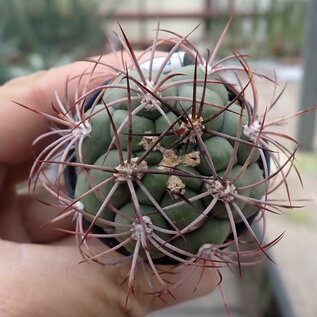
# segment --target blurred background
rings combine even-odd
[[[230,16],[235,15],[232,24],[219,53],[218,57],[226,56],[230,50],[251,54],[250,63],[254,69],[272,77],[274,71],[282,88],[284,84],[288,84],[273,114],[268,116],[268,120],[287,115],[317,104],[317,21],[317,0],[198,0],[192,1],[176,0],[29,0],[0,0],[0,84],[21,75],[110,51],[106,36],[112,37],[112,30],[118,31],[117,20],[121,24],[134,48],[146,48],[153,37],[158,17],[162,28],[185,34],[201,23],[191,38],[202,50],[213,49]],[[294,119],[278,130],[297,138],[303,146],[297,157],[297,165],[302,175],[304,186],[303,190],[295,174],[289,177],[290,191],[294,199],[308,198],[304,208],[292,211],[286,211],[281,215],[268,215],[267,230],[267,241],[271,241],[285,230],[285,235],[282,241],[270,251],[276,263],[263,259],[263,265],[244,269],[242,278],[228,270],[224,272],[223,290],[232,316],[264,317],[268,316],[297,317],[317,317],[317,276],[316,272],[317,264],[317,204],[315,200],[317,184],[317,153],[316,112]],[[171,316],[210,316],[217,317],[226,316],[225,308],[219,291],[204,298],[173,307],[164,311],[153,313],[148,317]],[[266,81],[257,80],[260,104],[263,110],[270,100],[274,87]],[[285,198],[285,189],[275,193],[276,198]],[[120,48],[117,42],[113,39],[114,48]]]

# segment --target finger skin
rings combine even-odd
[[[57,244],[49,246],[33,244],[18,244],[11,242],[0,241],[0,253],[7,255],[0,258],[0,315],[4,317],[40,317],[44,316],[75,317],[88,316],[92,317],[107,316],[117,317],[130,316],[140,317],[156,309],[162,308],[191,298],[201,296],[215,288],[218,282],[218,278],[212,270],[206,269],[198,289],[193,294],[193,288],[200,276],[200,270],[174,292],[176,299],[171,298],[171,296],[166,297],[164,302],[152,295],[146,295],[150,290],[141,269],[138,275],[134,289],[135,293],[130,295],[127,308],[125,310],[126,286],[121,284],[129,272],[129,265],[111,266],[104,266],[93,263],[78,263],[82,260],[72,241],[65,240],[63,244]],[[105,248],[99,241],[95,241],[94,247],[101,250]],[[169,276],[167,273],[166,278],[174,280],[178,278],[178,274]]]
[[[16,104],[17,102],[34,109],[48,113],[53,114],[52,104],[56,104],[55,90],[57,91],[62,102],[65,104],[65,89],[67,80],[69,80],[67,87],[70,104],[74,101],[75,93],[79,78],[83,73],[86,74],[80,82],[80,92],[88,82],[90,83],[87,87],[88,90],[98,86],[108,79],[112,77],[114,73],[113,69],[103,65],[98,65],[94,71],[93,79],[89,78],[96,63],[82,61],[54,68],[47,71],[41,71],[28,76],[23,77],[12,80],[0,87],[0,116],[1,120],[0,131],[0,164],[16,165],[24,162],[28,159],[32,158],[32,143],[35,138],[49,129],[49,122],[39,115]],[[110,54],[102,56],[101,61],[118,68],[122,68],[117,57],[113,54]],[[129,56],[125,52],[123,57],[129,64]],[[140,61],[141,62],[149,58],[149,54],[145,54]],[[158,57],[164,53],[158,52]],[[137,57],[140,53],[136,52]]]
[[[7,172],[7,170],[5,166],[4,165],[0,165],[0,192],[2,188],[3,187]]]
[[[66,208],[64,207],[56,207],[61,205],[55,199],[42,195],[41,200],[38,200],[39,194],[37,193],[36,199],[30,195],[19,195],[18,200],[19,206],[23,215],[24,225],[29,237],[33,243],[43,243],[48,244],[64,238],[70,235],[59,230],[64,230],[75,231],[75,223],[72,219],[72,215],[54,223],[50,222]]]
[[[87,62],[77,62],[64,66],[53,68],[47,71],[38,72],[31,75],[15,79],[0,87],[0,116],[2,119],[0,138],[1,149],[0,150],[0,162],[11,165],[15,165],[24,161],[31,157],[32,153],[32,143],[35,138],[47,130],[49,126],[48,121],[42,117],[14,103],[17,102],[37,110],[52,114],[53,112],[51,105],[55,103],[55,91],[57,91],[64,102],[66,80],[68,76],[80,76],[85,69],[91,70],[94,64]],[[72,80],[68,86],[70,102],[73,101],[76,85],[76,80]],[[107,75],[94,83],[97,85],[107,77]],[[104,57],[111,62],[113,57],[111,55]]]
[[[19,206],[18,198],[15,194],[15,188],[12,186],[5,185],[0,192],[0,238],[3,239],[19,242],[31,242],[31,240],[25,226],[23,215]],[[2,256],[0,253],[0,257]]]
[[[55,223],[50,223],[58,214],[64,210],[64,209],[55,197],[49,196],[43,188],[39,187],[35,196],[28,194],[28,188],[20,189],[17,196],[16,190],[14,185],[6,184],[0,191],[0,238],[11,241],[29,243],[51,243],[70,235],[56,229],[74,230],[75,224],[70,216]]]

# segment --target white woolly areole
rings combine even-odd
[[[223,185],[219,180],[211,179],[206,183],[206,187],[207,189],[213,197],[217,197],[219,199],[217,200],[225,201],[229,202],[234,200],[233,194],[237,193],[236,192],[236,187],[227,180],[226,180]]]
[[[206,61],[203,61],[205,62],[199,64],[199,68],[203,71],[204,74],[206,71]],[[207,65],[207,75],[211,75],[213,72],[213,68],[209,65]]]
[[[203,244],[199,249],[198,254],[205,256],[213,256],[214,254],[214,246],[212,244],[206,243],[207,244]]]
[[[261,124],[260,122],[256,120],[250,126],[246,125],[248,124],[244,125],[243,130],[244,133],[250,140],[255,141],[256,141],[257,138],[261,128]]]
[[[128,163],[126,159],[123,165],[119,165],[115,168],[117,172],[113,174],[117,181],[122,182],[135,178],[140,179],[144,176],[144,173],[138,172],[139,168],[140,169],[146,170],[148,167],[146,161],[144,160],[137,164],[137,160],[140,158],[135,157],[137,158],[132,158],[130,163]]]
[[[91,124],[87,121],[83,122],[82,122],[76,126],[77,127],[73,129],[72,134],[75,136],[86,136],[90,135],[90,134],[92,130]]]
[[[81,201],[77,201],[73,206],[73,208],[80,211],[84,211],[84,206],[82,202]]]
[[[154,111],[159,107],[161,106],[161,102],[154,96],[151,94],[147,92],[146,93],[145,92],[141,101],[141,105],[145,105],[145,109],[148,111]],[[146,82],[146,86],[145,86],[149,91],[153,92],[155,87],[154,84],[154,82],[147,79]],[[155,93],[160,97],[161,97],[161,94],[159,93]]]
[[[140,240],[138,239],[144,240],[148,237],[146,236],[151,236],[153,232],[153,225],[151,220],[148,216],[144,216],[142,217],[144,224],[133,222],[133,228],[131,229],[132,233],[132,238],[135,240]]]

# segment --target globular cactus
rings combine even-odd
[[[85,260],[112,263],[108,254],[117,251],[124,255],[118,261],[132,261],[128,285],[131,290],[139,262],[146,263],[154,273],[148,279],[158,279],[163,291],[174,289],[162,277],[157,265],[167,263],[190,265],[199,269],[203,264],[218,268],[224,264],[232,263],[243,264],[243,258],[266,250],[278,241],[280,237],[265,246],[262,237],[257,237],[251,226],[254,219],[261,219],[266,212],[293,206],[289,196],[289,204],[268,199],[271,192],[284,185],[288,194],[287,175],[294,166],[293,162],[296,149],[289,151],[273,137],[289,138],[285,135],[273,133],[269,127],[287,119],[266,123],[266,114],[278,100],[273,99],[263,115],[259,115],[255,77],[266,77],[251,70],[243,54],[233,54],[219,61],[215,60],[217,52],[230,23],[229,22],[213,52],[204,58],[188,38],[171,32],[172,39],[158,40],[159,26],[152,46],[148,50],[152,55],[147,63],[140,63],[133,50],[124,32],[118,38],[133,63],[129,66],[123,59],[121,69],[114,68],[115,76],[99,87],[82,93],[73,104],[64,106],[57,96],[58,117],[42,114],[66,129],[56,128],[42,137],[57,135],[58,139],[47,146],[39,156],[32,169],[30,178],[36,186],[39,179],[49,192],[58,198],[65,208],[55,221],[73,214],[77,222],[76,235]],[[86,237],[98,237],[111,247],[100,254],[93,254]],[[247,230],[258,246],[249,251],[241,251],[242,234]],[[243,75],[246,79],[245,85],[224,81],[221,76],[224,71]],[[170,44],[171,49],[164,57],[156,58],[155,53],[161,43]],[[59,166],[55,181],[50,180],[46,171],[52,165]],[[246,88],[251,88],[253,95],[252,108],[245,98]],[[68,193],[61,190],[65,174]],[[222,64],[232,60],[239,62],[231,66]],[[184,66],[184,54],[192,63]],[[175,58],[182,61],[173,68]],[[284,162],[280,162],[280,154],[286,155]],[[235,248],[235,252],[225,249],[231,245]],[[274,169],[270,174],[270,162]],[[98,59],[94,63],[103,65]]]

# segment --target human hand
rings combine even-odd
[[[129,273],[129,265],[111,266],[102,266],[95,263],[78,263],[83,259],[75,245],[74,238],[65,235],[46,224],[58,213],[58,209],[41,203],[26,192],[16,190],[16,185],[27,178],[33,159],[32,141],[48,129],[48,122],[41,117],[17,105],[14,101],[48,113],[52,112],[51,105],[55,98],[54,91],[58,91],[62,99],[65,94],[65,83],[68,75],[79,76],[84,71],[93,68],[92,64],[87,62],[79,62],[38,73],[11,81],[0,88],[0,216],[0,288],[0,316],[9,316],[69,316],[142,316],[153,310],[159,309],[178,302],[201,296],[215,289],[218,283],[218,276],[213,269],[205,269],[202,277],[199,269],[181,287],[173,292],[174,298],[167,296],[164,302],[156,297],[147,294],[150,290],[141,271],[137,277],[134,288],[134,294],[130,296],[127,308],[125,309],[126,288],[122,283]],[[58,224],[58,228],[72,229],[73,225],[68,219]],[[107,247],[97,239],[92,242],[97,251]],[[113,55],[108,55],[103,59],[114,66],[117,62]],[[75,84],[71,82],[68,93],[70,98],[74,98]],[[45,201],[49,199],[40,189],[38,198]],[[94,80],[93,84],[97,85],[104,81],[105,77]],[[181,278],[176,274],[167,277],[171,281]],[[193,291],[200,278],[198,290]],[[185,268],[180,274],[187,274]]]

